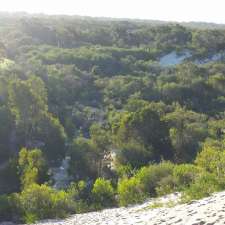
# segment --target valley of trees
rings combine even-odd
[[[225,28],[221,27],[178,24],[167,24],[148,21],[98,19],[79,17],[55,16],[35,16],[19,14],[0,14],[0,201],[0,221],[11,221],[31,223],[40,219],[65,217],[70,214],[83,212],[121,205],[127,205],[140,202],[149,197],[153,197],[177,191],[184,192],[184,201],[203,197],[214,191],[225,189],[225,64],[224,58],[204,63],[195,63],[219,53],[225,54]],[[55,189],[52,168],[59,167],[66,157],[70,159],[68,168],[69,180],[67,185],[60,189]],[[175,50],[179,54],[188,49],[192,55],[180,64],[168,67],[160,65],[159,58]]]

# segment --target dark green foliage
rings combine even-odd
[[[91,186],[86,182],[82,180],[78,182],[71,183],[68,189],[67,190],[68,196],[69,194],[69,200],[70,198],[73,202],[73,209],[74,209],[76,213],[81,213],[89,211],[92,208],[90,207],[91,201]]]
[[[191,162],[196,156],[196,152],[198,151],[200,142],[207,136],[207,127],[205,123],[206,121],[206,116],[201,114],[196,113],[192,111],[185,110],[178,105],[173,112],[166,114],[167,115],[163,118],[170,123],[170,137],[174,151],[174,154],[176,162]]]
[[[59,161],[65,156],[66,152],[66,145],[65,147],[67,137],[64,129],[59,120],[55,117],[54,117],[50,114],[46,114],[42,119],[40,122],[40,127],[38,132],[37,133],[37,139],[41,142],[43,151],[49,161],[55,161],[55,162]]]
[[[210,28],[202,29],[192,25],[170,24],[136,21],[123,21],[61,16],[32,16],[0,14],[0,21],[0,195],[0,220],[9,219],[19,222],[33,222],[39,219],[63,217],[72,212],[86,212],[98,208],[111,207],[117,204],[115,200],[118,193],[119,204],[126,205],[141,202],[147,197],[156,196],[177,191],[184,192],[187,198],[198,198],[224,188],[225,162],[224,150],[225,130],[225,68],[224,64],[225,38],[225,29]],[[69,178],[72,183],[65,192],[52,189],[53,178],[50,172],[60,165],[65,157],[69,159]],[[170,66],[162,65],[160,59],[167,54],[173,53],[181,56],[188,51],[191,56],[178,65]],[[11,205],[16,205],[16,210],[12,211]],[[220,53],[222,58],[214,60]],[[49,186],[41,185],[46,182]]]
[[[4,221],[11,220],[12,218],[12,206],[10,201],[10,197],[6,195],[1,195],[0,198],[0,221]]]
[[[12,131],[12,126],[13,128],[12,121],[13,121],[9,111],[7,107],[6,106],[2,106],[1,108],[0,106],[0,122],[1,126],[0,131],[0,162],[4,162],[4,161],[8,160],[12,153],[12,151],[11,147],[9,143],[10,136]]]
[[[20,178],[18,172],[18,162],[16,158],[12,158],[7,162],[3,164],[2,163],[2,167],[0,170],[0,194],[9,194],[20,190]]]
[[[134,159],[137,155],[139,161],[141,166],[151,160],[154,161],[159,161],[160,158],[171,159],[172,157],[171,144],[170,146],[169,133],[168,128],[166,123],[160,120],[158,113],[154,111],[149,107],[143,107],[137,112],[127,113],[122,117],[118,131],[117,135],[119,140],[123,143],[131,142],[132,147],[133,148],[129,149],[129,145],[125,146],[125,152],[127,147],[131,154],[127,154],[130,158],[134,153]],[[122,155],[127,156],[123,152]],[[137,143],[135,146],[135,142]]]
[[[147,149],[141,144],[132,141],[130,142],[122,145],[120,150],[117,154],[117,163],[121,164],[122,165],[129,165],[133,168],[139,168],[142,166],[146,165],[152,158],[153,151],[150,147]]]
[[[165,178],[171,176],[173,172],[173,168],[174,166],[172,163],[168,162],[163,162],[159,164],[154,164],[147,167],[144,167],[139,170],[135,176],[140,182],[142,184],[142,188],[143,192],[150,196],[155,196],[156,194],[156,187],[158,187],[160,182]]]
[[[98,172],[98,158],[99,156],[97,152],[95,147],[93,145],[90,140],[87,139],[82,137],[79,137],[74,140],[69,153],[71,158],[70,166],[69,170],[71,175],[73,175],[76,180],[79,180],[86,177],[96,177]]]

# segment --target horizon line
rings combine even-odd
[[[79,17],[95,19],[115,20],[122,20],[139,21],[148,22],[169,23],[177,23],[182,24],[189,23],[208,24],[220,26],[225,26],[225,23],[220,23],[207,21],[195,20],[184,21],[172,20],[168,20],[154,19],[146,18],[122,17],[115,17],[99,16],[87,15],[75,14],[67,13],[69,14],[61,13],[55,13],[37,12],[19,11],[6,11],[0,10],[0,15],[3,14],[14,15],[18,14],[32,16],[47,16],[52,17],[56,16],[72,17]]]

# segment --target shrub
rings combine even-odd
[[[152,151],[153,151],[149,146],[149,149],[146,149],[145,146],[135,141],[131,141],[127,143],[122,145],[121,149],[118,153],[116,157],[117,163],[124,165],[130,164],[129,165],[133,168],[140,168],[140,167],[145,165],[148,163],[152,156]]]
[[[3,194],[7,194],[19,191],[20,187],[20,183],[18,171],[18,165],[16,157],[9,160],[9,161],[5,168],[0,169],[0,195]]]
[[[125,165],[117,165],[116,168],[116,172],[118,176],[122,178],[123,177],[128,177],[128,178],[132,176],[134,172],[134,171],[131,166],[132,165],[129,164]]]
[[[143,167],[143,168],[139,170],[135,176],[140,182],[142,189],[143,193],[144,193],[151,196],[155,196],[156,194],[156,187],[157,187],[159,182],[164,178],[169,176],[172,175],[174,166],[172,163],[168,162],[163,162],[159,164],[154,164],[147,167]]]
[[[194,182],[194,183],[191,184],[189,188],[187,188],[184,192],[184,199],[187,200],[198,199],[209,196],[211,193],[222,190],[224,188],[224,184],[220,182],[220,181],[216,176],[215,174],[211,174],[206,172],[198,176]]]
[[[189,164],[180,164],[175,166],[173,172],[173,176],[177,187],[179,191],[184,189],[184,188],[189,186],[193,182],[200,170],[201,169],[193,165]]]
[[[95,182],[93,187],[92,192],[94,203],[97,207],[97,208],[110,207],[114,205],[115,204],[114,191],[112,186],[109,180],[105,180],[104,178],[97,178]]]
[[[219,176],[225,176],[225,152],[220,150],[217,148],[212,146],[206,145],[204,147],[203,145],[203,150],[198,154],[196,159],[195,162],[197,165],[203,168],[207,171],[212,173],[216,173]]]
[[[176,182],[173,176],[171,175],[164,177],[157,183],[156,190],[157,196],[160,196],[172,193],[177,190]]]
[[[26,148],[22,148],[19,154],[18,162],[18,166],[21,177],[20,176],[22,186],[24,188],[34,183],[42,183],[48,180],[47,170],[48,172],[48,170],[46,161],[41,150],[40,149],[36,149],[28,150]]]
[[[67,214],[68,213],[72,211],[72,203],[69,199],[67,193],[63,191],[57,191],[48,186],[44,185],[42,185],[32,184],[21,192],[22,193],[18,195],[19,203],[19,204],[23,212],[24,219],[26,223],[31,223],[37,220],[45,219],[50,218],[64,218]]]
[[[20,221],[21,217],[21,210],[18,203],[19,202],[16,194],[11,194],[9,195],[1,195],[0,198],[0,222],[3,221],[7,221],[22,222]]]
[[[87,184],[85,181],[78,181],[80,182],[72,183],[71,183],[67,191],[68,195],[69,195],[69,199],[73,200],[73,204],[75,212],[78,213],[82,213],[86,212],[90,210],[90,195],[91,189]]]
[[[126,206],[130,204],[135,204],[143,201],[146,196],[144,194],[141,189],[141,185],[139,180],[137,178],[133,177],[129,179],[127,178],[125,178],[119,181],[118,186],[119,204],[122,206]]]
[[[11,220],[12,218],[12,208],[10,202],[10,198],[8,196],[4,195],[3,195],[1,196],[0,197],[0,221],[4,221]]]
[[[88,199],[90,197],[90,193],[91,187],[88,187],[87,183],[85,181],[81,180],[82,181],[76,182],[71,183],[67,191],[71,198],[72,198],[77,201],[77,200],[84,199]]]

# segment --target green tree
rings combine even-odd
[[[34,183],[42,183],[48,179],[47,171],[47,164],[43,156],[42,151],[38,149],[28,150],[26,148],[22,148],[19,154],[18,164],[19,166],[19,171],[21,175],[21,183],[23,187],[24,188],[25,188]]]
[[[199,147],[199,143],[204,140],[207,135],[207,131],[206,122],[207,117],[203,114],[199,114],[195,112],[187,110],[179,106],[172,112],[165,115],[164,119],[169,122],[170,126],[170,137],[174,150],[174,154],[176,162],[190,162],[195,158],[197,151]]]
[[[138,142],[145,146],[146,150],[150,152],[152,156],[152,160],[158,160],[162,157],[166,159],[170,159],[173,157],[171,149],[171,145],[169,139],[169,130],[167,124],[161,120],[157,112],[153,111],[150,107],[143,107],[139,111],[131,113],[125,113],[121,119],[119,128],[117,133],[117,137],[120,143],[126,143],[133,139]]]
[[[117,167],[120,167],[122,165],[129,165],[133,168],[141,168],[139,167],[146,165],[151,159],[152,161],[153,155],[152,157],[153,150],[150,150],[150,147],[146,149],[143,145],[139,143],[134,141],[130,141],[130,142],[120,145],[120,149],[117,151],[116,156],[116,163]]]
[[[98,152],[95,147],[90,140],[83,137],[79,137],[74,139],[71,148],[70,146],[69,154],[71,158],[69,170],[71,175],[77,180],[84,179],[88,177],[93,178],[97,177],[98,173],[99,164],[98,161],[99,157]]]
[[[14,149],[13,149],[16,143],[12,141],[10,142],[10,137],[12,140],[13,126],[13,119],[9,110],[6,106],[2,106],[1,108],[0,106],[0,121],[1,125],[0,130],[0,162],[5,161],[11,156]]]
[[[18,128],[19,132],[23,134],[25,145],[29,145],[33,138],[33,136],[36,131],[38,127],[38,123],[43,116],[44,113],[48,111],[47,98],[47,93],[43,81],[39,78],[33,76],[26,81],[20,80],[14,80],[10,83],[8,92],[9,96],[9,106],[12,114],[15,118],[15,123]]]
[[[67,136],[63,127],[58,119],[51,114],[50,113],[46,113],[40,120],[38,125],[38,129],[34,136],[43,150],[44,155],[47,157],[48,161],[53,162],[57,162],[59,161],[65,156],[66,152],[66,146]]]

